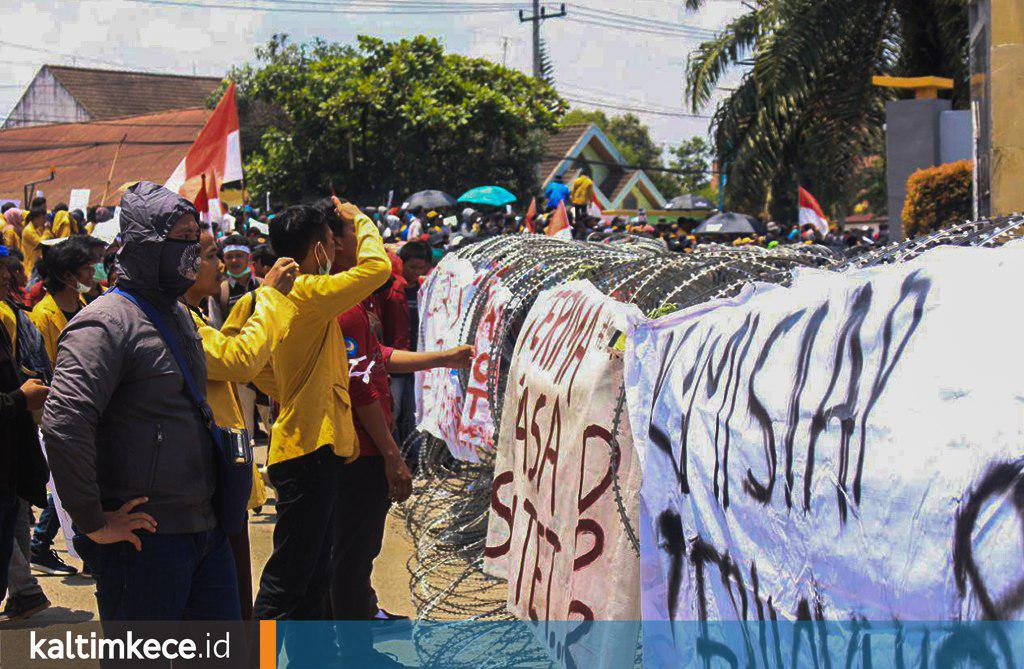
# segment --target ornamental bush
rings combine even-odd
[[[968,220],[972,217],[972,161],[965,160],[919,170],[910,176],[907,183],[907,195],[902,215],[905,233],[908,238],[938,230]]]

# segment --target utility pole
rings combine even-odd
[[[566,5],[562,2],[559,13],[548,13],[547,8],[540,5],[542,0],[533,0],[533,12],[532,16],[526,17],[521,9],[519,12],[519,19],[521,23],[532,22],[532,34],[533,76],[538,79],[541,78],[541,48],[540,25],[542,21],[549,19],[563,17],[567,16]]]

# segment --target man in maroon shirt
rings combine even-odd
[[[360,449],[360,458],[341,466],[338,484],[339,508],[344,510],[335,518],[331,596],[334,619],[365,620],[394,617],[378,609],[376,594],[371,584],[372,565],[381,548],[387,514],[392,501],[403,502],[411,493],[411,476],[392,435],[392,405],[388,373],[408,373],[438,367],[466,370],[473,360],[473,347],[464,345],[444,351],[417,353],[381,345],[371,321],[372,297],[339,316],[349,363],[349,390]],[[356,249],[354,232],[347,227],[343,236],[335,236],[336,247],[335,272],[355,265]],[[358,640],[349,638],[342,651],[347,656],[365,656],[372,651],[369,638]]]

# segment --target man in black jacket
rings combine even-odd
[[[76,549],[96,570],[98,610],[103,620],[236,620],[241,618],[232,552],[214,511],[216,452],[205,418],[192,400],[181,370],[162,336],[139,307],[120,293],[108,293],[89,304],[70,322],[60,337],[53,380],[43,419],[43,431],[56,489],[77,530]],[[198,216],[192,204],[177,194],[147,181],[130,187],[121,200],[121,248],[118,254],[119,288],[151,304],[167,324],[199,389],[206,387],[207,374],[201,339],[189,313],[177,299],[195,282],[200,259]]]

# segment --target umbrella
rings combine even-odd
[[[463,194],[458,200],[460,202],[483,205],[494,206],[502,206],[516,202],[516,196],[504,188],[497,186],[482,186],[470,190]]]
[[[665,207],[666,210],[679,210],[683,211],[709,209],[713,208],[712,204],[705,198],[698,195],[686,194],[677,197],[668,202]]]
[[[693,230],[693,234],[697,235],[702,234],[712,235],[723,234],[753,234],[757,232],[753,217],[737,213],[728,212],[718,214],[707,219]]]
[[[442,191],[434,190],[424,190],[416,193],[409,197],[407,201],[403,204],[403,209],[414,209],[418,208],[429,209],[437,209],[451,207],[457,203],[453,197]]]

